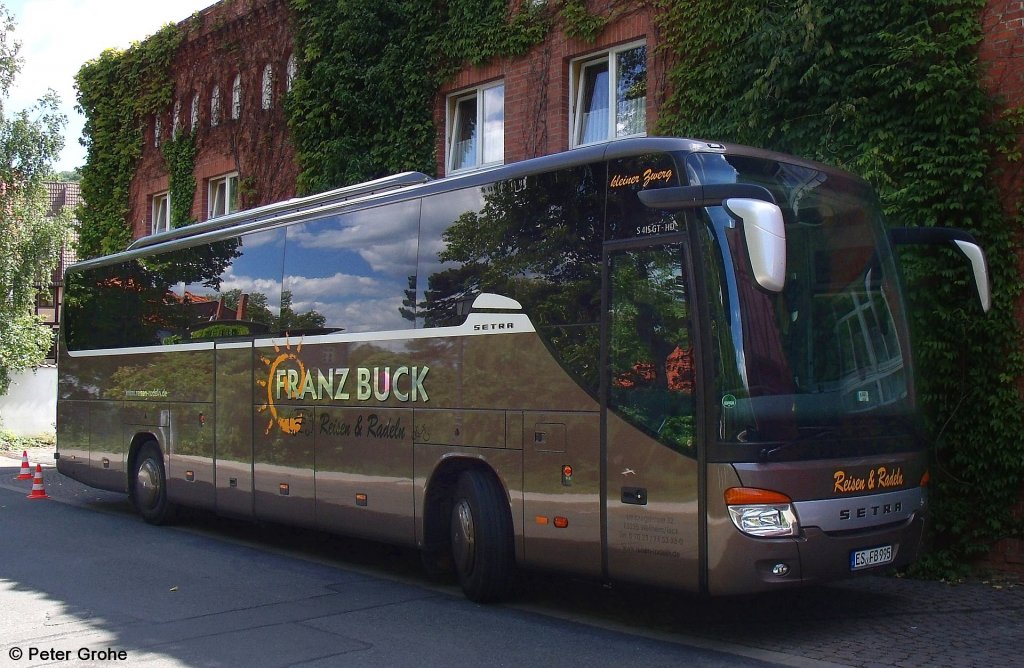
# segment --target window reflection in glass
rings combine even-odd
[[[413,327],[414,314],[410,309],[415,289],[417,234],[419,202],[412,201],[379,208],[363,210],[297,225],[288,229],[286,262],[282,299],[282,330],[292,333],[367,332],[394,331]]]
[[[694,442],[694,352],[690,334],[688,293],[684,276],[682,247],[678,245],[621,251],[613,255],[610,270],[609,406],[625,419],[673,448],[690,449]]]
[[[279,329],[279,314],[281,298],[280,279],[284,245],[284,230],[270,230],[230,240],[233,246],[231,261],[209,263],[209,269],[194,280],[186,282],[181,289],[182,303],[188,310],[189,321],[187,334],[189,340],[205,340],[229,337],[248,337],[276,333]],[[227,242],[216,242],[211,245],[175,251],[176,261],[200,266],[209,260],[208,255]]]
[[[486,186],[436,195],[424,199],[421,231],[420,282],[416,315],[421,327],[454,326],[463,323],[474,297],[481,292],[498,293],[518,300],[562,365],[596,396],[599,384],[601,262],[606,171],[603,164],[593,164],[493,183]]]

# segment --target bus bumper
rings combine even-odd
[[[720,527],[726,531],[731,530],[732,535],[727,538],[716,562],[709,564],[708,592],[713,595],[727,595],[771,591],[809,585],[869,574],[876,574],[907,565],[916,560],[922,548],[926,514],[922,509],[903,522],[878,528],[846,533],[827,533],[816,527],[806,527],[798,538],[774,539],[758,539],[742,535],[731,526]],[[865,563],[866,554],[881,549],[883,554],[886,547],[891,547],[891,559],[879,564]],[[853,563],[859,552],[862,557],[858,564]]]

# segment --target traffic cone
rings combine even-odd
[[[26,497],[29,499],[47,499],[49,498],[45,491],[41,464],[37,464],[31,493]]]
[[[23,451],[23,456],[21,464],[20,475],[15,479],[19,480],[23,480],[32,479],[33,477],[30,469],[27,455],[27,451]]]

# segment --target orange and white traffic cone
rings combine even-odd
[[[45,491],[41,464],[37,464],[31,493],[26,497],[29,499],[47,499],[49,498]]]
[[[21,464],[20,474],[15,478],[18,480],[23,480],[32,479],[33,477],[30,469],[27,455],[27,451],[23,451],[23,456]]]

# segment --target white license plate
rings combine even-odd
[[[893,561],[894,554],[892,545],[886,545],[852,552],[850,556],[850,569],[853,571],[886,564]]]

